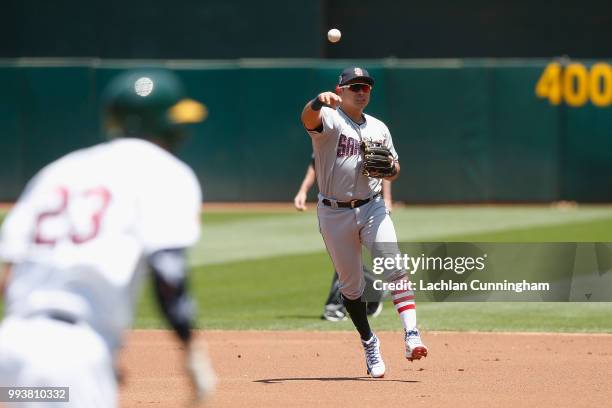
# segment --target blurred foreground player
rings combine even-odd
[[[321,319],[332,322],[336,322],[346,320],[346,310],[342,301],[337,271],[334,270],[331,286],[324,307]],[[303,211],[307,209],[306,202],[308,192],[316,180],[316,176],[313,156],[307,168],[306,173],[298,191],[294,199],[294,206],[299,211]],[[368,299],[377,299],[367,301],[366,309],[368,317],[377,317],[382,312],[383,306],[383,293],[372,289]],[[388,180],[383,180],[382,193],[386,208],[390,211],[392,210],[392,197],[391,182]],[[378,279],[371,271],[367,270],[364,265],[364,274],[366,281],[367,288],[373,285],[374,280]]]
[[[6,316],[0,327],[0,386],[69,387],[70,404],[48,403],[53,407],[114,407],[118,406],[115,360],[121,344],[123,330],[130,326],[140,283],[147,272],[152,271],[157,299],[165,316],[186,348],[186,367],[199,399],[213,392],[216,380],[204,350],[196,345],[191,332],[195,307],[186,290],[186,250],[198,240],[200,232],[201,191],[194,172],[172,154],[185,136],[185,125],[204,121],[206,114],[204,105],[185,97],[181,83],[171,72],[157,70],[127,72],[113,80],[105,92],[104,105],[105,130],[113,140],[71,153],[43,168],[30,182],[3,225],[0,235],[0,256],[6,263],[4,269]],[[19,407],[44,407],[44,403],[18,403]]]

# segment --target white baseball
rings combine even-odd
[[[335,43],[339,41],[341,37],[341,31],[335,28],[333,28],[329,30],[327,34],[328,39],[330,42]]]

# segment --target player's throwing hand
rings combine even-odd
[[[329,92],[324,92],[318,95],[316,99],[321,102],[321,103],[330,107],[333,109],[337,109],[340,105],[342,102],[342,98],[338,95],[335,93],[331,92],[327,91]]]
[[[308,102],[304,108],[301,116],[303,125],[309,130],[315,129],[321,125],[321,107],[328,107],[335,110],[339,107],[342,102],[342,98],[337,94],[332,92],[327,91],[319,94],[315,98]]]

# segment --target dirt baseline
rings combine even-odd
[[[412,363],[404,360],[402,335],[398,332],[378,332],[381,342],[381,350],[387,366],[387,373],[383,379],[371,379],[366,374],[363,354],[357,335],[351,332],[247,331],[211,331],[198,335],[207,340],[214,365],[220,380],[217,392],[208,406],[219,407],[251,406],[256,407],[281,406],[304,407],[372,406],[473,407],[582,407],[609,406],[612,395],[612,335],[562,334],[527,334],[434,332],[424,333],[423,337],[431,352],[427,359]],[[130,333],[120,364],[126,377],[120,393],[121,407],[183,407],[189,399],[189,390],[184,372],[179,345],[170,332],[158,330],[137,330]]]

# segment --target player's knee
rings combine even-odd
[[[340,292],[341,292],[342,296],[344,299],[353,300],[360,299],[363,294],[365,287],[360,287],[362,288],[353,288],[351,291],[351,288],[342,288]]]

